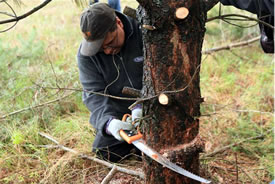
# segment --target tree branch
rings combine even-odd
[[[54,87],[43,87],[41,88],[48,89],[62,90],[75,91],[82,92],[86,92],[92,94],[103,96],[116,99],[123,100],[131,100],[133,101],[140,100],[140,98],[135,98],[125,97],[121,97],[107,94],[100,92],[89,91],[87,90],[74,88],[70,88]],[[41,86],[37,84],[35,84],[38,86]]]
[[[128,6],[125,6],[124,10],[123,11],[124,14],[128,16],[133,18],[133,19],[137,20],[136,14],[136,10]]]
[[[40,135],[48,139],[56,144],[57,144],[58,148],[62,149],[62,150],[70,152],[77,155],[81,158],[91,160],[98,163],[103,165],[109,168],[114,168],[115,165],[103,160],[93,157],[87,156],[89,155],[82,154],[70,148],[64,146],[60,144],[59,143],[59,142],[50,136],[44,133],[40,132],[39,131],[39,135]],[[141,177],[139,178],[144,179],[144,173],[142,172],[128,169],[118,166],[116,166],[116,170],[120,172],[125,173],[131,175]]]
[[[20,16],[17,16],[14,18],[2,21],[0,21],[0,24],[4,24],[14,22],[16,22],[29,16],[35,12],[42,8],[52,1],[53,0],[46,0],[38,6],[34,8],[30,11]]]
[[[110,172],[108,174],[103,180],[101,183],[102,184],[108,184],[111,180],[117,171],[117,167],[118,166],[114,165]]]
[[[226,15],[221,15],[213,17],[207,19],[206,22],[208,22],[218,19],[224,20],[229,19],[226,17],[240,17],[245,18],[244,20],[246,19],[260,23],[264,25],[273,29],[274,29],[274,26],[271,25],[259,19],[243,15],[237,14],[224,14]]]
[[[236,43],[231,44],[224,46],[219,47],[210,49],[203,51],[202,50],[202,54],[211,54],[211,53],[223,50],[229,50],[233,48],[238,47],[245,46],[253,43],[259,40],[260,39],[260,35],[259,37],[253,38],[249,40]]]
[[[70,92],[72,93],[63,96],[57,99],[52,100],[44,103],[33,106],[28,107],[12,112],[7,114],[0,117],[0,119],[4,119],[9,116],[15,115],[15,114],[23,112],[29,110],[40,107],[53,103],[60,101],[60,100],[65,98],[73,94],[75,92]]]

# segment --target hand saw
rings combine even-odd
[[[207,180],[196,175],[190,172],[171,162],[165,157],[160,154],[156,151],[150,147],[146,145],[145,141],[142,138],[143,136],[139,130],[135,131],[128,131],[120,129],[120,135],[127,143],[132,144],[135,146],[145,154],[165,167],[166,167],[180,174],[200,182],[205,183],[211,183],[211,181]],[[126,118],[132,116],[129,114],[125,114],[122,119],[122,121],[126,121]]]

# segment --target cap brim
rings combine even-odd
[[[88,56],[92,56],[96,54],[100,49],[103,43],[104,39],[104,38],[101,39],[93,41],[88,41],[84,39],[83,40],[81,46],[80,54],[81,53],[83,55]]]

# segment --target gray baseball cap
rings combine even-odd
[[[80,23],[80,28],[84,35],[84,40],[83,38],[81,49],[80,51],[82,55],[89,56],[95,55],[100,49],[102,45],[106,35],[113,26],[115,25],[116,21],[116,17],[115,10],[111,8],[108,4],[104,3],[94,3],[94,4],[90,6],[82,13]]]

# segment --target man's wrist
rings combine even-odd
[[[106,134],[111,135],[112,135],[108,130],[109,125],[110,123],[114,118],[115,117],[111,117],[105,125],[105,129],[104,127]]]
[[[132,110],[132,111],[136,109],[142,109],[142,104],[138,104],[134,106]]]

